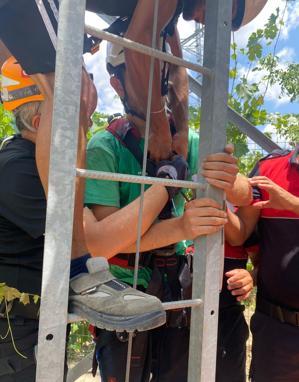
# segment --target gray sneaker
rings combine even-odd
[[[97,327],[112,331],[126,331],[128,332],[149,330],[164,324],[166,319],[166,314],[159,299],[141,292],[116,279],[110,272],[107,260],[103,258],[92,258],[87,261],[87,266],[89,273],[83,273],[72,279],[70,283],[69,312],[78,315]]]

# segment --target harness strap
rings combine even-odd
[[[123,118],[118,118],[113,120],[106,129],[108,131],[125,147],[130,151],[142,168],[143,160],[143,152],[139,145],[141,138],[139,133],[135,126],[132,126],[127,119]],[[153,177],[156,173],[155,164],[148,158],[146,168],[148,175]]]

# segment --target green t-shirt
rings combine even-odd
[[[87,169],[92,170],[110,172],[134,175],[141,175],[141,166],[129,150],[125,147],[108,131],[103,131],[94,135],[90,141],[87,148]],[[85,203],[89,205],[94,204],[122,208],[140,196],[140,184],[87,179],[86,183]],[[197,172],[197,165],[199,138],[196,132],[189,130],[189,145],[188,160],[190,176]],[[132,284],[133,276],[133,270],[119,267],[115,265],[111,265],[111,271],[114,276],[127,283]],[[184,209],[185,199],[180,193],[175,197],[173,215],[176,216],[182,216]],[[139,271],[138,284],[146,288],[151,276],[150,268],[141,268]],[[186,242],[179,242],[176,249],[178,254],[183,254],[187,244]],[[142,139],[139,146],[143,149],[144,142]]]

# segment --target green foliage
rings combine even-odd
[[[0,104],[0,142],[7,137],[14,134],[14,127],[13,129],[14,123],[14,119],[12,113],[5,111],[2,104]]]
[[[269,123],[270,123],[275,126],[277,133],[288,141],[289,145],[294,147],[295,145],[299,143],[299,114],[288,114],[282,115],[278,113],[274,113],[269,115]]]
[[[92,117],[93,125],[89,131],[88,130],[87,136],[88,140],[95,134],[100,131],[102,131],[107,127],[108,123],[108,119],[109,115],[104,113],[99,112],[95,111]]]
[[[12,288],[8,286],[4,283],[0,283],[0,302],[1,304],[4,300],[8,303],[9,303],[15,300],[19,300],[22,304],[26,305],[30,303],[31,302],[30,300],[36,304],[38,303],[40,296],[22,292],[21,292],[15,288]]]
[[[291,102],[298,100],[299,90],[299,64],[291,63],[281,66],[280,59],[276,54],[277,43],[283,24],[283,16],[277,8],[269,18],[264,28],[259,29],[251,34],[245,48],[238,48],[237,44],[233,41],[231,48],[231,67],[230,71],[231,87],[229,99],[229,105],[254,125],[257,126],[263,126],[269,124],[273,125],[279,135],[285,140],[289,142],[293,145],[299,141],[299,116],[290,114],[268,113],[264,105],[265,97],[269,87],[274,84],[279,84],[281,88],[281,92],[280,97],[285,96],[289,97]],[[236,155],[239,159],[240,171],[246,174],[249,172],[253,165],[261,156],[260,152],[249,153],[247,142],[247,137],[243,134],[234,126],[231,123],[228,127],[228,141],[235,144]],[[238,71],[240,61],[248,63],[246,70]],[[258,81],[250,80],[252,72],[258,74]],[[261,88],[260,84],[266,84],[265,90]]]
[[[69,358],[73,361],[77,361],[81,358],[86,354],[90,353],[93,349],[94,345],[92,339],[92,337],[88,330],[88,325],[85,321],[71,324],[71,330],[68,343],[68,350]]]
[[[4,283],[0,283],[0,303],[4,303],[5,307],[5,314],[8,324],[8,328],[7,332],[3,337],[2,333],[0,336],[0,340],[5,340],[9,335],[11,338],[12,344],[15,351],[19,356],[26,359],[27,357],[20,352],[16,346],[10,322],[9,312],[11,311],[12,303],[16,300],[20,300],[18,301],[24,305],[30,304],[28,303],[33,302],[36,304],[39,302],[40,296],[22,292],[21,292],[15,288],[9,287]]]
[[[189,127],[194,130],[199,130],[200,124],[200,109],[193,106],[190,106],[189,109]]]

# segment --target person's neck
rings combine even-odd
[[[25,130],[22,130],[21,134],[22,138],[30,141],[35,144],[36,144],[36,134],[28,130],[24,129]]]
[[[145,121],[140,118],[136,116],[130,115],[132,114],[127,114],[127,118],[129,122],[135,126],[138,130],[139,133],[142,138],[144,138],[145,134]]]

